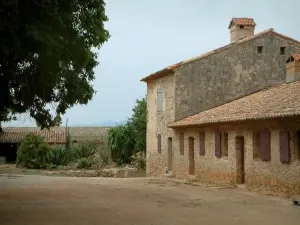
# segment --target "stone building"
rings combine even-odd
[[[300,80],[300,42],[276,32],[271,28],[255,35],[255,22],[249,18],[233,18],[229,25],[231,43],[227,45],[192,59],[186,60],[163,69],[142,79],[147,85],[147,175],[161,177],[166,175],[178,178],[198,180],[204,182],[219,184],[245,184],[247,188],[268,193],[284,194],[291,195],[300,192]]]

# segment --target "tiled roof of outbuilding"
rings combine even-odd
[[[291,55],[296,61],[300,61],[300,53],[292,53]]]
[[[173,128],[202,125],[206,124],[221,123],[240,121],[253,120],[277,118],[283,117],[300,115],[300,80],[289,84],[286,83],[275,86],[269,88],[246,96],[225,104],[216,107],[199,113],[199,114],[194,115],[173,123],[168,126]]]
[[[22,141],[28,134],[34,134],[39,135],[45,138],[45,141],[50,144],[62,144],[66,142],[66,137],[65,132],[44,131],[22,132],[7,132],[5,131],[0,133],[0,143],[18,143]]]

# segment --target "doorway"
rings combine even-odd
[[[17,144],[15,143],[0,143],[0,156],[1,156],[6,158],[6,162],[11,163],[12,163],[16,162],[17,154]]]
[[[194,175],[195,173],[195,166],[194,151],[194,139],[195,138],[191,137],[189,139],[189,173],[190,175]]]
[[[168,139],[168,172],[172,171],[172,154],[173,156],[172,151],[172,139],[170,136]]]
[[[244,158],[245,156],[244,149],[245,141],[244,143],[244,138],[243,136],[239,136],[235,138],[236,152],[236,163],[237,161],[236,169],[237,167],[236,176],[236,183],[239,184],[244,184],[245,182],[245,162]]]

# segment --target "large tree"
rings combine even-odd
[[[57,125],[60,121],[60,116],[64,114],[67,109],[77,104],[87,104],[95,92],[91,83],[95,78],[94,69],[97,64],[97,56],[95,52],[109,37],[109,32],[104,28],[104,24],[108,19],[105,13],[105,5],[104,0],[2,0],[0,4],[0,121],[10,121],[13,115],[26,112],[30,114],[42,128]],[[50,104],[54,109],[54,115],[50,109]]]

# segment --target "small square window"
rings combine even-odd
[[[241,24],[240,29],[243,29],[244,27],[244,25],[242,25]]]
[[[285,47],[280,47],[280,55],[285,55]]]
[[[257,46],[257,52],[258,54],[262,54],[263,52],[263,46]]]

